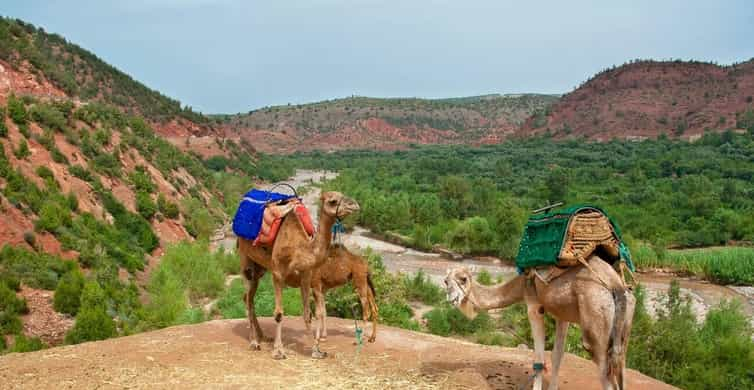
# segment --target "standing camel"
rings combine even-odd
[[[317,324],[315,337],[318,341],[327,339],[325,292],[329,289],[344,285],[351,280],[360,300],[364,323],[371,317],[372,321],[372,331],[368,341],[373,343],[376,338],[378,315],[378,309],[375,298],[375,292],[369,271],[367,261],[362,257],[352,253],[342,246],[336,246],[330,249],[329,259],[326,263],[314,271],[311,284],[315,302]]]
[[[525,301],[535,346],[534,390],[542,389],[542,372],[545,368],[544,359],[545,332],[544,313],[549,313],[556,319],[556,336],[552,357],[552,371],[549,389],[558,389],[557,375],[564,352],[564,345],[569,323],[578,323],[582,330],[584,347],[592,354],[592,359],[600,368],[602,389],[623,389],[624,382],[623,378],[628,340],[632,324],[635,300],[632,294],[624,285],[620,277],[609,264],[593,255],[588,262],[594,272],[582,266],[571,267],[546,284],[536,277],[532,279],[524,275],[519,275],[509,282],[487,287],[476,283],[467,269],[460,268],[449,271],[445,279],[448,300],[467,316],[473,317],[477,310],[503,308],[521,301]]]
[[[255,246],[251,240],[238,237],[238,252],[240,256],[241,271],[248,283],[248,287],[245,298],[250,326],[250,347],[254,350],[260,350],[263,334],[254,310],[254,299],[260,278],[269,270],[272,274],[275,298],[274,316],[276,323],[276,331],[272,353],[273,359],[285,359],[282,341],[282,322],[283,318],[282,289],[286,286],[300,286],[303,302],[309,302],[309,295],[311,287],[311,278],[313,270],[324,264],[328,257],[328,250],[332,236],[332,227],[337,220],[359,210],[358,203],[338,192],[324,192],[320,198],[318,228],[313,239],[309,238],[295,214],[291,212],[284,217],[275,241],[271,248],[266,246]],[[318,343],[315,338],[312,350],[312,358],[322,358],[327,355],[319,350]],[[309,305],[304,304],[303,313],[308,329],[311,315]]]

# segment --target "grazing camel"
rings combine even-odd
[[[250,326],[250,347],[254,350],[261,350],[260,343],[263,338],[263,334],[254,310],[254,299],[260,278],[269,270],[272,274],[275,298],[274,318],[277,323],[272,355],[274,359],[285,359],[282,341],[282,323],[283,317],[282,290],[286,285],[300,287],[303,302],[308,303],[313,270],[324,264],[328,257],[328,251],[332,237],[332,227],[337,220],[359,210],[358,203],[338,192],[326,192],[321,195],[320,200],[318,228],[313,239],[309,238],[295,214],[291,212],[284,217],[275,241],[272,247],[260,245],[255,247],[253,241],[239,237],[237,244],[241,267],[241,271],[248,283],[248,287],[245,298]],[[318,343],[315,338],[312,350],[312,358],[323,358],[327,355],[319,350]],[[309,304],[304,304],[303,313],[308,330],[311,319]]]
[[[363,257],[356,255],[339,245],[331,248],[328,261],[314,271],[311,284],[315,302],[317,324],[315,338],[324,341],[327,337],[325,295],[329,289],[344,285],[351,279],[356,292],[359,296],[362,309],[362,316],[365,323],[371,317],[372,321],[372,331],[368,341],[375,342],[378,319],[378,309],[375,298],[375,291],[368,268],[368,263]]]
[[[549,389],[558,389],[557,375],[564,352],[564,345],[569,323],[579,323],[583,333],[582,341],[600,370],[603,389],[624,389],[623,376],[628,341],[633,319],[635,299],[611,265],[595,255],[588,260],[593,272],[582,266],[568,268],[560,275],[546,283],[536,277],[531,279],[524,275],[519,275],[509,282],[487,287],[476,283],[467,269],[460,268],[449,271],[445,279],[448,300],[467,316],[473,317],[479,309],[503,308],[521,301],[525,302],[535,344],[534,390],[542,389],[542,372],[545,368],[544,361],[545,330],[544,313],[549,313],[556,319],[556,337],[552,356],[552,371]]]

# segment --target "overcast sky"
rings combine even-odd
[[[380,96],[446,97],[518,92],[566,93],[599,70],[637,58],[670,59],[695,59],[728,64],[754,58],[754,1],[730,1],[622,1],[616,6],[613,1],[399,0],[268,0],[2,0],[0,14],[25,20],[59,34],[89,50],[146,85],[206,113],[236,113],[268,105],[308,102],[352,95]]]

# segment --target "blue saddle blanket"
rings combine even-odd
[[[235,214],[232,227],[234,232],[237,236],[252,240],[256,239],[262,226],[264,209],[267,203],[290,199],[295,197],[295,195],[285,194],[255,189],[253,189],[244,195]]]

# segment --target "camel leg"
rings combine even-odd
[[[362,310],[362,317],[365,328],[369,318],[371,310],[371,306],[369,300],[369,291],[368,286],[364,283],[360,283],[357,287],[357,293],[358,293]],[[372,343],[374,336],[374,327],[372,333],[369,339]]]
[[[556,337],[554,347],[552,353],[552,367],[550,383],[548,389],[551,390],[558,390],[558,374],[563,355],[564,355],[565,341],[569,325],[567,321],[556,320]]]
[[[316,319],[315,338],[320,341],[325,341],[327,337],[323,337],[322,332],[324,324],[323,317],[326,315],[325,310],[325,302],[324,293],[321,289],[321,286],[317,286],[312,289],[315,301]]]
[[[275,301],[274,317],[276,324],[276,331],[272,355],[273,359],[277,360],[286,358],[283,347],[282,338],[282,325],[283,315],[282,292],[284,282],[283,278],[279,278],[273,272],[274,299]]]
[[[257,264],[253,263],[243,272],[247,280],[247,291],[244,298],[246,305],[250,331],[249,336],[250,348],[253,350],[261,350],[260,342],[265,339],[255,313],[254,300],[260,278],[264,275],[265,269]]]
[[[311,305],[310,301],[311,283],[311,279],[312,275],[311,271],[302,272],[300,286],[301,295],[302,303],[302,314],[307,332],[311,332]]]
[[[608,314],[596,308],[601,308],[598,301],[590,300],[590,297],[582,296],[579,300],[579,306],[581,326],[584,340],[588,343],[592,357],[592,361],[597,365],[600,372],[600,379],[603,389],[608,390],[613,390],[614,388],[612,379],[608,377],[608,367],[607,354],[611,329],[611,325],[613,321],[612,312]]]
[[[527,302],[527,312],[532,330],[532,335],[534,340],[535,354],[533,376],[535,374],[533,386],[533,390],[542,390],[543,376],[545,353],[545,335],[544,312],[544,307],[537,303],[531,303]]]
[[[372,332],[368,340],[369,342],[373,342],[376,340],[377,326],[379,317],[378,308],[375,299],[370,289],[368,293],[368,300],[370,308],[372,320],[373,327],[372,328]]]

